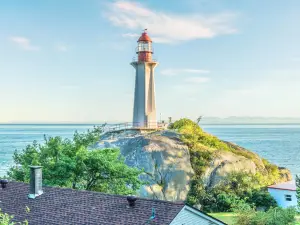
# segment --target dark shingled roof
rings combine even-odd
[[[121,224],[126,225],[159,224],[159,225],[170,224],[184,206],[184,203],[178,203],[140,198],[137,199],[136,204],[133,208],[129,207],[126,196],[112,195],[88,191],[82,191],[64,188],[48,187],[43,188],[44,193],[35,199],[28,199],[29,185],[21,182],[9,182],[6,188],[0,190],[0,207],[3,212],[14,215],[16,221],[23,221],[27,219],[30,225],[73,225],[77,224],[84,225],[100,224],[107,225],[116,225]],[[152,208],[154,208],[156,217],[151,222],[147,223],[152,214]],[[29,207],[30,212],[26,212],[26,207]]]

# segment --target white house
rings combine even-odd
[[[274,198],[279,206],[284,208],[291,207],[296,207],[297,205],[296,189],[296,185],[295,181],[288,181],[290,182],[286,182],[269,186],[268,187],[268,191]]]
[[[202,212],[196,209],[189,206],[185,205],[180,211],[170,224],[171,225],[199,225],[225,225],[225,223]]]

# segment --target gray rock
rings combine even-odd
[[[189,183],[194,173],[190,161],[190,157],[188,147],[181,142],[177,133],[168,131],[162,131],[149,133],[145,133],[135,130],[123,130],[125,131],[114,132],[110,132],[103,135],[96,147],[99,148],[120,148],[121,153],[125,158],[125,163],[130,166],[144,169],[145,174],[141,175],[141,179],[148,183],[142,187],[139,193],[140,196],[172,201],[181,201],[185,200],[189,189]]]
[[[145,173],[139,178],[148,183],[140,189],[139,196],[174,201],[181,201],[186,199],[189,189],[190,181],[194,173],[191,165],[188,147],[180,140],[180,134],[174,131],[168,130],[154,132],[134,130],[123,130],[119,131],[108,132],[103,135],[96,147],[99,148],[120,148],[121,153],[125,158],[125,163],[130,166],[144,169]],[[235,149],[235,152],[220,150],[213,151],[214,156],[202,178],[206,187],[211,188],[215,186],[222,181],[226,177],[233,172],[249,172],[253,174],[259,171],[267,172],[261,158],[256,154],[234,144],[227,142],[223,142]],[[282,181],[286,181],[291,180],[291,174],[286,168],[279,168]],[[244,156],[252,156],[247,158]]]
[[[214,158],[207,169],[204,175],[203,179],[206,186],[210,188],[215,186],[216,185],[221,181],[228,175],[233,172],[237,172],[241,171],[248,172],[254,174],[258,171],[257,167],[253,161],[244,157],[244,156],[237,155],[231,152],[227,151],[219,151]]]

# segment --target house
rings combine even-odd
[[[297,206],[296,187],[295,181],[288,181],[290,182],[286,182],[269,186],[268,187],[268,191],[274,198],[279,206],[284,208],[291,207],[295,207]]]
[[[19,182],[9,182],[6,184],[2,181],[2,190],[0,190],[0,208],[4,212],[14,216],[14,220],[18,222],[27,219],[30,225],[90,225],[94,224],[101,225],[141,225],[145,224],[174,225],[223,225],[224,223],[192,207],[188,206],[181,202],[173,202],[140,198],[132,196],[127,196],[113,195],[89,191],[76,190],[67,188],[47,187],[41,185],[42,180],[41,167],[31,167],[31,180],[30,184]]]

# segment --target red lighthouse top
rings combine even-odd
[[[146,31],[146,28],[145,30],[142,34],[138,40],[138,42],[142,42],[140,41],[147,42],[152,42],[151,38],[149,37]]]
[[[152,41],[150,37],[148,35],[146,31],[147,30],[146,28],[138,40],[138,45],[136,49],[136,53],[138,54],[138,62],[151,62],[152,60],[153,49],[152,46]]]

